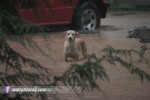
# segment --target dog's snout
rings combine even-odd
[[[71,39],[73,38],[69,37],[69,41],[73,40]]]

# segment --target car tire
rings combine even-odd
[[[97,28],[99,28],[100,24],[100,14],[98,9],[94,3],[88,2],[86,2],[82,4],[76,9],[73,19],[72,26],[71,28],[73,29],[82,30],[89,31],[93,30]]]

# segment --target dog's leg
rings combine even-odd
[[[73,53],[69,55],[69,57],[75,59],[75,60],[79,60],[79,56],[78,53],[74,52]]]
[[[84,42],[82,46],[81,44],[81,52],[84,58],[87,58],[87,47],[85,43]]]
[[[67,56],[65,56],[65,61],[67,61]]]
[[[79,60],[79,54],[78,53],[74,53],[74,59]]]
[[[68,55],[68,50],[66,46],[67,45],[64,45],[64,49],[63,53],[64,55],[65,61],[67,61]]]
[[[82,54],[85,59],[87,58],[86,52],[84,51],[82,51]]]

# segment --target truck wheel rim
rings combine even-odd
[[[81,23],[83,30],[94,30],[96,27],[96,22],[97,18],[96,20],[96,15],[94,11],[90,9],[88,9],[84,11],[81,17]]]

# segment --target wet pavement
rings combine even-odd
[[[128,30],[132,28],[142,26],[146,26],[150,28],[150,12],[133,12],[131,13],[125,12],[124,15],[114,12],[110,12],[112,13],[109,13],[106,19],[102,19],[101,24],[100,32],[95,34],[81,34],[81,37],[86,41],[88,49],[88,54],[93,54],[94,52],[97,56],[101,56],[101,50],[107,46],[107,45],[120,49],[131,49],[140,50],[140,47],[144,44],[142,44],[136,39],[131,39],[127,38],[128,34]],[[81,98],[77,97],[78,96],[72,95],[64,94],[60,96],[62,100],[78,100],[82,99],[87,100],[150,100],[150,82],[146,81],[142,83],[139,78],[135,75],[131,75],[126,69],[122,67],[118,64],[117,66],[110,66],[109,64],[105,63],[104,64],[104,65],[109,76],[110,82],[106,81],[98,80],[98,83],[101,87],[104,93],[103,95],[101,92],[94,91],[87,94]],[[50,68],[52,76],[53,75],[60,75],[68,68],[70,64],[75,63],[81,63],[86,60],[82,60],[78,62],[73,61],[67,62],[64,61],[63,50],[64,36],[63,32],[65,30],[61,30],[56,32],[50,31],[48,37],[52,39],[48,47],[44,41],[45,40],[38,35],[37,35],[33,38],[35,42],[37,42],[40,47],[43,48],[44,52],[50,54],[54,62],[41,54],[36,52],[32,49],[26,50],[21,46],[16,43],[11,43],[13,48],[25,56],[33,59],[37,61],[44,66],[48,68]],[[135,64],[145,71],[150,74],[150,66],[146,66],[142,61],[142,63],[138,63],[139,58],[135,58],[138,56],[135,56],[134,60]],[[145,57],[150,60],[150,51],[146,51],[145,53]],[[150,44],[146,45],[150,48]],[[49,47],[50,49],[47,48]]]

